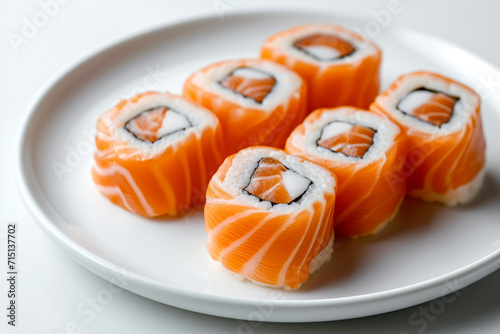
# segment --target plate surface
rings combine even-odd
[[[230,58],[258,56],[261,43],[274,32],[302,23],[333,22],[364,31],[365,22],[355,18],[315,12],[281,12],[256,12],[218,17],[207,17],[154,29],[106,46],[57,75],[34,102],[21,135],[19,151],[18,184],[27,206],[42,228],[78,262],[95,273],[131,291],[160,302],[194,311],[220,316],[261,321],[296,322],[335,320],[371,315],[403,308],[446,295],[475,281],[500,268],[500,152],[492,146],[500,141],[500,101],[481,84],[489,73],[499,74],[497,69],[473,55],[446,42],[415,32],[385,28],[374,39],[383,48],[382,87],[386,86],[400,74],[419,69],[437,71],[455,78],[477,89],[483,96],[483,118],[488,145],[488,163],[485,183],[478,197],[470,204],[455,208],[406,200],[395,221],[379,235],[354,241],[337,241],[332,260],[321,268],[297,291],[286,291],[258,286],[246,281],[239,281],[211,260],[205,248],[206,238],[202,213],[194,213],[176,220],[166,218],[146,219],[127,212],[111,204],[97,192],[90,177],[95,123],[100,114],[122,99],[147,90],[181,92],[183,82],[189,74],[212,62]]]

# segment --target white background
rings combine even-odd
[[[0,242],[0,267],[4,269],[6,223],[14,222],[18,223],[18,264],[19,270],[17,327],[6,326],[7,281],[0,274],[0,333],[17,333],[220,333],[423,333],[497,333],[500,328],[500,270],[459,292],[456,299],[438,314],[414,319],[427,319],[417,323],[409,321],[413,315],[431,307],[431,302],[395,312],[372,317],[325,323],[300,324],[250,323],[193,313],[157,303],[125,291],[113,294],[113,299],[92,316],[82,318],[76,311],[80,304],[95,298],[104,289],[109,289],[109,283],[89,272],[68,258],[40,229],[26,211],[19,197],[14,180],[13,162],[16,157],[15,147],[19,136],[21,122],[25,117],[30,101],[49,79],[69,64],[109,41],[137,30],[206,13],[216,15],[224,8],[228,12],[239,12],[251,8],[314,8],[359,16],[368,22],[375,19],[372,12],[387,8],[389,0],[308,1],[210,0],[185,1],[159,0],[80,0],[66,1],[48,22],[16,49],[9,40],[12,33],[22,35],[24,20],[30,20],[43,9],[39,1],[0,0],[0,123],[2,127],[0,145],[0,230],[4,237]],[[449,40],[475,53],[500,67],[500,44],[498,38],[500,27],[500,2],[493,0],[474,1],[460,0],[400,0],[403,11],[391,18],[390,24],[393,29],[400,27],[411,28]]]

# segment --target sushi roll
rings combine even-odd
[[[388,116],[403,128],[409,139],[409,151],[406,168],[408,175],[408,195],[428,201],[437,201],[451,206],[470,201],[480,188],[484,174],[485,158],[485,142],[480,113],[480,98],[472,89],[447,77],[434,73],[420,71],[401,76],[385,91],[378,96],[370,108],[374,112]]]
[[[97,121],[95,164],[92,170],[92,177],[99,191],[111,201],[129,211],[148,217],[163,215],[177,215],[192,207],[200,208],[204,205],[206,188],[211,177],[223,161],[225,155],[222,131],[217,118],[209,111],[181,97],[164,93],[148,92],[120,102],[117,106],[103,114]]]
[[[207,192],[207,202],[205,208],[205,221],[209,240],[207,248],[212,258],[227,269],[260,285],[296,289],[308,279],[309,275],[330,259],[333,248],[333,233],[332,218],[337,184],[336,178],[329,170],[296,156],[288,155],[282,150],[269,147],[250,147],[228,157],[211,180]]]
[[[378,233],[395,215],[405,195],[406,189],[405,179],[399,177],[406,158],[406,144],[404,135],[398,126],[385,117],[353,107],[340,107],[331,109],[319,109],[310,114],[292,133],[286,142],[286,153],[300,156],[327,168],[337,176],[339,184],[337,195],[334,223],[335,235],[354,238],[361,236]]]
[[[374,42],[346,28],[330,24],[309,24],[294,27],[271,36],[263,45],[261,51],[261,57],[283,64],[297,73],[308,83],[308,110],[312,111],[318,108],[325,108],[349,105],[367,109],[379,92],[379,71],[381,60],[381,50]]]
[[[184,95],[214,112],[218,117],[222,126],[229,155],[246,147],[257,145],[266,145],[283,148],[287,137],[294,127],[300,123],[306,114],[306,86],[300,76],[280,65],[266,60],[256,59],[245,59],[218,62],[199,71],[190,76],[184,85]]]

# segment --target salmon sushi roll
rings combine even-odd
[[[406,157],[406,145],[404,135],[398,126],[386,118],[354,107],[340,107],[332,109],[319,109],[310,114],[292,133],[288,139],[286,146],[286,153],[300,156],[327,168],[337,176],[339,185],[337,193],[334,223],[336,235],[350,238],[378,233],[395,216],[406,192],[405,180],[397,179]]]
[[[190,76],[184,85],[184,95],[214,112],[218,117],[222,126],[229,155],[246,147],[257,145],[266,145],[283,148],[288,135],[302,120],[306,114],[306,86],[303,80],[297,74],[278,64],[266,60],[256,59],[245,59],[218,62],[199,71]]]
[[[333,228],[332,221],[337,183],[336,178],[329,170],[296,156],[288,155],[282,150],[269,147],[252,147],[240,151],[236,154],[228,157],[211,180],[207,192],[207,202],[205,208],[205,222],[209,240],[207,248],[212,258],[240,277],[249,279],[257,284],[288,289],[296,289],[308,279],[309,275],[330,259],[333,249]]]
[[[261,58],[269,59],[284,65],[296,72],[308,83],[308,110],[312,111],[318,108],[326,108],[349,105],[367,109],[379,92],[379,70],[381,62],[381,50],[374,42],[346,28],[330,24],[309,24],[295,27],[278,33],[270,37],[263,45],[261,51]]]
[[[205,201],[205,194],[209,180],[223,161],[225,155],[222,131],[217,118],[209,111],[181,97],[164,93],[148,92],[120,102],[117,106],[106,112],[98,119],[97,124],[95,163],[92,170],[92,177],[99,191],[112,202],[129,211],[148,217],[163,215],[177,215],[191,207],[202,208]]]
[[[408,176],[408,195],[428,201],[437,201],[451,206],[470,201],[480,188],[484,174],[485,158],[485,142],[480,113],[480,98],[472,89],[447,77],[434,73],[420,71],[401,76],[385,91],[377,98],[370,108],[373,111],[387,116],[402,127],[407,134],[410,145],[406,169]]]

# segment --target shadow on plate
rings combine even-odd
[[[393,221],[389,223],[387,227],[377,235],[364,237],[358,239],[336,238],[334,247],[335,249],[331,260],[310,277],[308,281],[297,291],[300,292],[306,292],[326,286],[334,284],[350,279],[362,265],[364,256],[370,252],[376,244],[407,235],[425,231],[426,229],[430,229],[439,217],[439,214],[447,210],[467,210],[476,209],[482,206],[500,202],[500,186],[498,181],[490,173],[486,173],[484,183],[477,196],[470,202],[464,205],[459,205],[455,207],[450,207],[437,203],[430,203],[407,197],[402,204],[400,209],[397,215]]]

